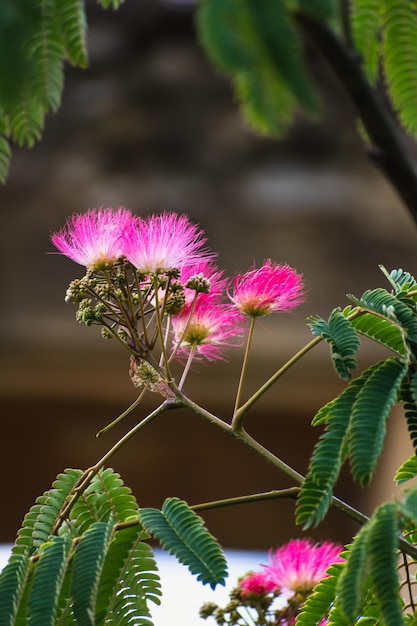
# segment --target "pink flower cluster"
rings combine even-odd
[[[316,545],[309,539],[295,539],[275,550],[270,552],[270,563],[263,566],[261,572],[252,572],[243,577],[239,584],[244,594],[261,594],[274,592],[287,600],[300,593],[305,597],[326,575],[326,570],[334,563],[343,561],[340,555],[343,549],[341,545],[325,542]]]
[[[201,356],[211,360],[223,358],[224,348],[242,339],[244,315],[255,317],[277,311],[289,311],[304,300],[302,277],[287,265],[277,265],[268,260],[258,269],[253,269],[234,279],[233,292],[228,303],[224,303],[223,298],[227,291],[228,282],[214,263],[215,254],[205,247],[206,239],[202,230],[190,221],[187,216],[166,212],[145,217],[135,216],[127,209],[121,207],[116,210],[104,207],[71,216],[61,230],[52,234],[51,241],[61,253],[91,271],[110,270],[121,258],[125,258],[141,275],[150,276],[176,269],[180,274],[180,280],[185,290],[185,304],[180,311],[172,315],[173,343],[174,354],[185,357],[192,351],[195,357]],[[200,280],[205,280],[209,287],[201,290],[194,285]]]
[[[65,227],[51,236],[52,242],[60,252],[87,268],[95,270],[111,266],[124,255],[138,271],[147,274],[178,268],[199,261],[202,257],[213,256],[203,249],[205,241],[202,231],[185,216],[166,212],[159,215],[152,215],[145,218],[135,216],[127,209],[121,207],[115,211],[110,208],[93,209],[84,214],[76,214],[67,220]]]

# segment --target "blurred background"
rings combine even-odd
[[[0,541],[12,541],[26,511],[64,467],[89,467],[151,407],[146,402],[119,426],[96,440],[95,433],[122,412],[137,397],[128,377],[128,359],[117,345],[102,340],[98,328],[86,328],[75,321],[76,306],[63,302],[68,283],[84,271],[62,256],[51,255],[50,232],[60,229],[68,215],[101,206],[124,206],[141,215],[162,210],[185,212],[206,231],[211,248],[219,252],[219,265],[230,276],[268,258],[289,264],[305,275],[309,300],[290,315],[279,315],[263,320],[257,329],[246,391],[247,396],[311,338],[305,319],[314,313],[327,317],[334,306],[346,306],[348,293],[360,296],[365,289],[387,285],[378,265],[416,272],[416,226],[380,173],[368,163],[355,130],[355,112],[325,63],[307,46],[306,51],[322,97],[322,118],[313,121],[300,116],[282,141],[259,137],[244,125],[228,81],[211,68],[196,40],[192,1],[128,0],[117,12],[105,11],[89,2],[89,66],[86,71],[68,68],[62,105],[57,114],[48,116],[42,140],[33,150],[16,150],[7,184],[0,189],[2,272],[0,382],[1,411],[0,498],[3,508],[0,525]],[[250,452],[194,415],[178,411],[166,413],[134,439],[111,461],[143,506],[160,506],[166,496],[179,496],[191,504],[289,486],[293,484]],[[305,473],[319,430],[308,426],[317,409],[343,389],[331,365],[326,346],[321,345],[264,396],[248,416],[247,430],[299,471]],[[211,530],[225,546],[265,550],[302,533],[294,524],[294,503],[289,500],[235,507],[203,514]],[[243,352],[237,349],[230,354],[230,363],[202,364],[189,377],[186,390],[197,402],[226,419],[230,416]],[[412,453],[404,442],[405,422],[399,411],[390,420],[391,443],[370,489],[361,492],[344,473],[337,494],[367,512],[393,492],[392,471]],[[357,527],[334,511],[314,536],[347,542]],[[360,352],[361,369],[378,355],[374,347],[364,344]]]

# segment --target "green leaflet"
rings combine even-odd
[[[74,557],[71,591],[73,600],[73,612],[78,626],[96,626],[94,620],[99,582],[104,562],[112,536],[113,524],[110,520],[109,522],[97,522],[90,527],[81,538]]]
[[[72,64],[83,68],[87,66],[87,57],[86,36],[87,26],[84,8],[84,0],[62,0],[56,4],[57,16],[57,21],[62,37],[62,43],[65,48],[66,55]]]
[[[397,396],[408,367],[404,362],[396,359],[389,359],[379,363],[360,390],[352,410],[350,433],[351,437],[350,446],[350,454],[353,478],[360,482],[362,486],[368,485],[374,471],[382,449],[386,431],[386,421],[392,408],[397,401]]]
[[[50,535],[50,531],[53,525],[65,499],[81,475],[81,470],[66,469],[63,473],[59,474],[52,486],[44,495],[39,497],[34,505],[26,516],[17,537],[15,544],[12,549],[12,555],[25,554],[32,555],[38,547],[49,539]]]
[[[396,484],[401,484],[417,476],[417,455],[413,455],[399,467],[395,475],[394,480],[398,483]]]
[[[317,626],[321,621],[323,617],[327,614],[335,599],[337,584],[344,567],[344,563],[334,563],[327,571],[328,576],[321,581],[315,588],[313,593],[307,599],[302,608],[301,612],[296,619],[296,626]]]
[[[157,568],[151,548],[141,542],[144,534],[143,529],[139,523],[119,530],[115,533],[108,550],[101,575],[97,597],[95,624],[97,625],[106,623],[106,618],[117,617],[118,623],[122,625],[122,614],[131,619],[135,615],[136,620],[150,615],[147,606],[147,599],[159,603],[160,589],[159,578],[157,574]]]
[[[26,555],[17,555],[11,558],[0,574],[0,595],[1,605],[0,616],[0,626],[8,626],[15,624],[15,620],[22,597],[25,583],[30,568],[29,557]]]
[[[375,313],[382,318],[390,322],[398,328],[403,336],[404,347],[406,351],[406,356],[412,359],[417,345],[417,326],[416,305],[415,301],[404,293],[394,295],[381,288],[371,290],[366,290],[359,300],[350,296],[357,306]]]
[[[342,380],[348,380],[352,376],[351,371],[357,367],[355,355],[360,346],[360,342],[356,331],[338,307],[331,312],[328,322],[319,317],[310,318],[309,325],[314,335],[324,338],[331,346],[333,363],[336,370]]]
[[[355,621],[356,617],[362,613],[365,583],[369,575],[368,550],[368,541],[371,527],[367,524],[361,528],[349,550],[346,554],[346,564],[339,579],[338,590],[337,604],[346,618],[349,624]]]
[[[63,61],[64,51],[56,17],[56,0],[38,0],[41,16],[41,27],[26,43],[27,54],[30,61],[30,71],[21,92],[26,101],[32,99],[40,104],[44,112],[51,110],[56,111],[60,104],[63,85]]]
[[[131,491],[123,482],[119,474],[110,468],[105,468],[98,473],[92,480],[90,484],[81,496],[77,500],[71,512],[71,518],[75,532],[79,535],[83,534],[88,527],[93,523],[97,521],[106,521],[112,517],[115,522],[123,522],[131,518],[137,518],[139,509],[136,500]]]
[[[106,618],[106,623],[115,624],[115,626],[131,626],[133,622],[139,626],[152,626],[148,605],[149,601],[159,604],[161,592],[159,577],[155,560],[150,546],[138,540],[133,544],[120,574],[119,580],[113,591]],[[115,539],[119,538],[117,533]],[[101,594],[99,589],[99,599]]]
[[[330,505],[334,486],[338,478],[341,467],[349,451],[349,435],[350,423],[353,407],[359,392],[377,366],[372,366],[356,379],[344,390],[340,396],[329,403],[319,411],[317,415],[323,415],[322,421],[326,422],[326,429],[320,437],[311,457],[309,469],[297,499],[296,516],[296,524],[303,524],[304,530],[312,525],[316,526],[324,519]],[[314,418],[314,424],[318,423]]]
[[[180,562],[188,567],[192,574],[197,575],[197,580],[209,585],[214,589],[217,584],[223,584],[227,575],[227,567],[225,558],[219,545],[212,535],[207,530],[202,519],[183,501],[176,498],[168,498],[163,505],[162,510],[148,508],[140,509],[140,519],[147,531],[156,537],[164,548],[177,557]]]
[[[351,325],[361,334],[375,341],[391,350],[400,356],[406,357],[408,352],[405,338],[405,334],[400,325],[395,323],[391,320],[365,312],[351,319]],[[351,307],[346,307],[343,312],[346,317],[356,310]]]
[[[417,20],[413,4],[408,0],[383,0],[382,5],[384,60],[385,58],[384,69],[389,92],[394,106],[405,129],[415,136],[417,135],[417,109],[415,105],[417,98]]]
[[[285,3],[281,2],[272,3],[267,0],[203,0],[198,5],[196,17],[200,42],[215,66],[230,76],[241,104],[243,112],[248,122],[258,131],[278,136],[282,134],[292,119],[297,102],[310,111],[317,111],[317,102],[304,66],[298,34],[292,23],[289,10]]]
[[[329,403],[319,411],[320,420],[315,418],[314,423],[326,423],[326,427],[317,444],[311,457],[309,469],[297,499],[296,516],[296,524],[302,524],[305,529],[322,521],[330,506],[334,487],[339,475],[341,467],[346,458],[350,458],[353,477],[363,485],[368,483],[374,471],[382,449],[386,428],[386,421],[393,406],[397,401],[400,388],[408,369],[407,363],[396,359],[389,359],[376,363],[350,384],[339,397]]]
[[[54,537],[52,541],[42,546],[40,560],[36,567],[32,581],[28,603],[28,609],[30,616],[30,623],[34,626],[55,626],[58,607],[59,595],[69,563],[71,542],[70,537]]]
[[[350,13],[352,37],[355,47],[361,56],[361,60],[365,73],[372,84],[376,82],[379,70],[380,44],[381,6],[381,0],[352,0]]]
[[[392,503],[386,503],[379,508],[373,518],[369,535],[370,574],[378,603],[386,626],[399,626],[404,623],[400,607],[399,584],[397,569],[398,534],[399,528],[396,505]]]

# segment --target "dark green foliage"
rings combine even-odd
[[[391,409],[396,402],[401,383],[407,372],[407,364],[397,359],[388,359],[379,362],[369,368],[358,378],[353,381],[338,398],[327,404],[318,414],[321,418],[314,423],[326,423],[326,427],[317,444],[310,461],[309,470],[301,488],[297,503],[297,522],[307,528],[320,522],[326,514],[330,505],[334,487],[339,475],[342,464],[349,455],[351,460],[353,476],[364,485],[368,483],[376,467],[383,445],[386,429],[386,421]]]
[[[51,111],[56,111],[60,105],[64,80],[64,61],[80,67],[87,67],[86,29],[86,0],[3,0],[0,4],[0,182],[5,182],[11,153],[9,142],[13,142],[20,146],[32,147],[41,137],[45,115]],[[102,0],[98,2],[104,7],[118,8],[123,0]]]
[[[351,24],[352,38],[356,49],[360,55],[360,61],[367,76],[370,82],[374,84],[378,76],[379,68],[380,45],[379,38],[379,32],[381,24],[381,0],[352,0],[350,13],[351,17]]]
[[[338,598],[338,607],[339,607],[349,623],[354,622],[355,618],[360,614],[363,607],[363,594],[366,581],[369,575],[368,550],[368,541],[370,530],[369,525],[365,525],[359,532],[349,550],[347,562],[342,572],[340,579]]]
[[[131,626],[132,623],[145,626],[152,625],[148,605],[149,601],[159,604],[161,591],[155,560],[150,546],[136,539],[131,546],[129,554],[122,568],[117,586],[113,588],[107,611],[106,623],[114,624],[118,626]],[[100,606],[102,602],[102,584],[106,576],[106,562],[100,584],[96,617],[98,624],[103,613],[100,614]],[[119,542],[113,547],[113,542],[119,538],[120,530],[110,546],[116,559]],[[128,529],[124,529],[121,534],[126,534]],[[118,541],[125,541],[124,537]],[[115,569],[112,564],[111,571]]]
[[[52,526],[61,509],[63,503],[79,478],[82,474],[82,470],[66,469],[63,473],[59,474],[57,478],[54,482],[51,489],[37,499],[36,503],[25,517],[12,550],[13,555],[23,554],[28,555],[32,555],[40,545],[49,539],[49,534]]]
[[[67,536],[65,537],[55,537],[47,544],[43,546],[40,560],[36,567],[33,578],[28,604],[28,609],[30,616],[30,623],[36,626],[54,626],[56,622],[56,618],[58,610],[59,595],[69,563],[71,555],[71,539]]]
[[[183,501],[176,498],[169,498],[164,503],[162,510],[148,508],[140,510],[140,520],[149,533],[156,537],[164,548],[177,557],[180,562],[186,565],[197,578],[205,584],[209,584],[214,589],[217,584],[223,584],[227,575],[227,568],[225,558],[220,547],[217,542],[208,532],[202,519]]]
[[[399,356],[406,356],[408,350],[403,331],[401,327],[390,319],[386,318],[381,315],[377,316],[371,313],[363,312],[354,318],[353,313],[358,311],[358,308],[346,307],[343,312],[343,315],[351,317],[351,324],[357,331],[357,332],[370,338],[391,350]]]
[[[398,393],[407,370],[407,364],[395,359],[387,359],[375,367],[365,384],[361,386],[352,409],[350,428],[351,437],[350,446],[350,454],[353,478],[360,482],[363,486],[367,485],[371,478],[382,450],[386,432],[386,421],[392,408],[397,401]]]
[[[417,476],[417,455],[413,455],[399,467],[395,475],[394,480],[398,483],[396,484],[401,484]]]
[[[357,364],[355,355],[360,346],[360,342],[357,333],[345,316],[338,308],[333,310],[327,322],[319,317],[310,318],[309,325],[314,335],[322,337],[330,344],[334,366],[339,375],[342,380],[347,380],[351,378],[353,370],[357,368]]]
[[[302,611],[297,617],[296,622],[296,626],[316,626],[328,612],[335,598],[338,581],[342,572],[344,567],[344,563],[334,563],[328,570],[328,576],[321,581],[315,588],[313,593],[307,598]],[[339,623],[343,625],[344,621]]]
[[[109,522],[97,522],[91,525],[81,538],[76,552],[74,558],[71,591],[73,598],[73,611],[76,621],[79,626],[95,626],[95,618],[94,620],[99,581],[107,551],[111,540],[111,536],[113,528],[113,524],[110,520]]]
[[[278,136],[282,134],[292,119],[296,105],[301,106],[310,111],[316,111],[317,105],[313,89],[304,66],[301,42],[286,3],[282,2],[271,3],[267,0],[204,0],[198,4],[197,15],[197,23],[200,40],[208,55],[216,66],[231,77],[242,105],[244,114],[248,122],[261,132]]]
[[[17,614],[22,596],[24,592],[26,579],[29,566],[29,557],[25,555],[17,555],[11,559],[2,571],[0,575],[0,604],[1,608],[0,613],[0,626],[8,626],[15,623],[15,619]]]
[[[369,545],[370,573],[376,597],[382,613],[386,626],[398,626],[403,623],[399,594],[399,582],[397,570],[398,554],[398,537],[399,529],[397,507],[392,503],[386,503],[379,508],[373,518],[369,535]]]
[[[415,8],[410,0],[384,0],[383,21],[384,25],[383,34],[383,45],[385,61],[384,68],[388,86],[393,103],[405,128],[415,136],[417,132],[417,112],[415,104],[417,99],[417,19]]]

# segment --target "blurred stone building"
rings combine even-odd
[[[263,320],[257,331],[246,393],[250,393],[311,338],[305,319],[312,314],[328,315],[333,307],[346,305],[346,293],[356,294],[385,283],[377,264],[415,271],[415,225],[382,176],[369,165],[355,132],[354,111],[324,62],[308,48],[312,71],[320,85],[323,111],[320,121],[299,117],[282,142],[256,136],[244,125],[228,81],[212,69],[195,39],[192,4],[151,0],[127,0],[120,10],[104,12],[90,2],[89,36],[90,64],[86,71],[68,68],[62,106],[57,114],[48,117],[42,142],[31,150],[15,150],[8,183],[0,189],[2,269],[0,383],[2,430],[0,499],[3,504],[0,541],[10,541],[29,507],[64,467],[89,467],[149,408],[146,404],[116,429],[96,440],[95,433],[128,406],[136,396],[127,375],[128,361],[116,346],[102,340],[97,329],[77,325],[74,306],[63,303],[67,283],[83,271],[64,257],[51,255],[50,232],[60,228],[69,214],[100,206],[125,206],[140,214],[166,210],[186,213],[206,231],[210,246],[219,253],[219,265],[231,276],[269,258],[292,265],[306,277],[309,299],[294,314]],[[185,412],[170,412],[130,442],[112,463],[144,506],[160,506],[165,497],[175,495],[194,503],[293,485],[289,480],[205,422]],[[332,368],[326,346],[321,345],[264,396],[248,417],[248,430],[299,471],[304,472],[319,431],[307,427],[316,411],[342,388]],[[278,501],[207,513],[205,517],[211,530],[229,547],[267,548],[301,532],[293,525],[293,501]],[[213,412],[227,418],[232,410],[242,352],[235,349],[228,363],[202,364],[190,377],[186,392]],[[316,535],[346,541],[357,528],[333,512]],[[345,474],[339,494],[369,511],[381,495],[360,493]],[[391,435],[396,439],[405,428],[401,415],[394,415]],[[361,368],[375,356],[374,349],[365,344],[361,350]],[[381,474],[398,461],[390,452],[381,466]],[[409,457],[409,449],[400,449],[400,461]]]

